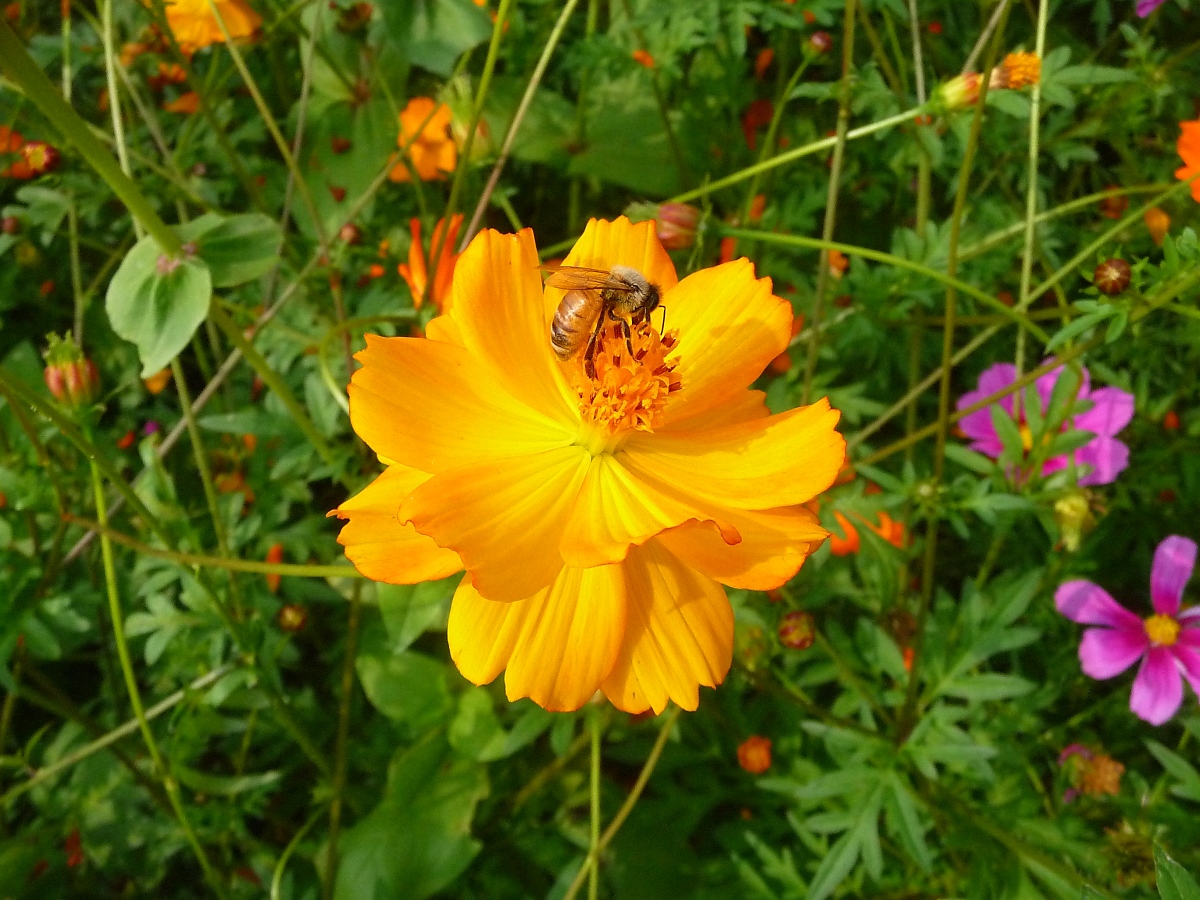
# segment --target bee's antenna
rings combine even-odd
[[[661,307],[663,315],[662,323],[660,327],[660,337],[665,334],[665,328],[667,312],[667,308],[664,304]]]

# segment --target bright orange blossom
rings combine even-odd
[[[213,44],[225,42],[225,36],[208,0],[167,0],[165,11],[169,27],[184,54],[189,56],[198,50]],[[230,36],[235,39],[243,39],[251,37],[261,25],[263,19],[243,0],[214,0],[214,5]]]
[[[452,658],[467,679],[483,685],[504,671],[508,698],[528,697],[550,710],[577,710],[599,689],[621,710],[661,712],[670,701],[695,710],[701,685],[717,686],[729,670],[734,618],[722,585],[755,590],[775,589],[789,580],[828,533],[802,504],[834,482],[846,449],[827,400],[772,416],[752,383],[789,340],[792,311],[745,258],[695,273],[680,281],[650,222],[620,220],[591,221],[564,264],[607,269],[617,264],[634,267],[660,286],[673,329],[663,336],[648,322],[633,329],[631,356],[619,329],[604,329],[594,379],[586,378],[580,359],[557,363],[549,339],[549,321],[564,292],[542,285],[533,233],[481,232],[458,260],[448,313],[429,322],[426,339],[369,337],[349,389],[352,426],[388,467],[371,485],[333,512],[349,521],[338,537],[351,561],[369,578],[410,584],[466,571],[454,597],[447,631]]]
[[[413,97],[399,115],[400,127],[397,146],[409,145],[407,157],[418,178],[423,181],[442,179],[446,173],[453,171],[457,164],[457,147],[451,134],[452,114],[450,108],[427,97]],[[397,182],[411,181],[409,166],[402,162],[397,164],[390,173],[390,180]]]

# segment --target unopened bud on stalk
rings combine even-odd
[[[980,82],[980,73],[965,73],[951,79],[939,86],[934,95],[934,104],[947,111],[959,110],[973,105],[978,101]]]
[[[833,47],[833,39],[830,33],[825,31],[817,31],[808,37],[803,46],[804,53],[811,58],[812,57],[823,55],[831,51]]]
[[[91,403],[96,397],[99,387],[99,376],[95,364],[85,357],[71,337],[61,338],[52,333],[48,338],[48,348],[44,354],[45,361],[44,380],[52,396],[60,403],[72,409],[79,409]]]
[[[342,241],[347,244],[352,245],[358,244],[361,239],[361,230],[357,225],[348,222],[342,226],[339,232],[339,236]]]
[[[1093,281],[1096,287],[1101,293],[1111,296],[1118,295],[1128,287],[1131,277],[1131,268],[1127,262],[1118,258],[1110,258],[1099,264],[1094,271]]]
[[[700,210],[693,206],[681,203],[666,203],[659,206],[655,217],[656,223],[657,235],[664,248],[669,250],[690,248],[694,243],[696,232],[701,216]]]
[[[1095,526],[1095,518],[1092,511],[1088,493],[1081,489],[1074,489],[1056,501],[1054,508],[1055,517],[1060,529],[1062,545],[1069,553],[1077,551],[1084,535]]]
[[[295,633],[303,629],[307,622],[307,613],[306,608],[298,604],[288,604],[279,609],[277,619],[280,629],[289,633]]]

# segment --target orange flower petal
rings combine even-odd
[[[562,557],[566,565],[584,567],[621,562],[632,545],[639,545],[666,529],[695,518],[701,515],[685,495],[661,490],[636,478],[621,465],[620,456],[602,455],[592,458],[561,541]],[[738,541],[738,533],[722,523],[719,528],[730,541]]]
[[[425,327],[425,334],[428,339],[452,344],[459,347],[464,346],[461,332],[451,315],[442,315],[430,320]]]
[[[806,559],[828,535],[812,512],[801,507],[790,507],[757,512],[724,510],[721,518],[738,531],[742,541],[730,545],[711,523],[689,522],[658,535],[657,540],[684,564],[730,587],[764,591],[778,588],[793,577]]]
[[[409,338],[387,338],[367,334],[367,348],[355,356],[364,366],[354,373],[349,389],[351,419],[356,432],[376,453],[425,472],[434,473],[481,460],[532,453],[571,443],[572,433],[492,388],[493,377],[465,350],[443,342]]]
[[[526,599],[551,583],[564,566],[558,545],[570,517],[591,457],[582,448],[570,446],[529,455],[486,460],[437,475],[416,489],[400,506],[400,521],[411,521],[418,531],[433,538],[438,545],[459,553],[477,591],[492,601],[512,601]]]
[[[705,269],[688,276],[663,298],[669,327],[679,329],[678,368],[682,388],[667,408],[668,425],[722,404],[757,378],[771,361],[788,346],[793,312],[789,302],[773,295],[770,278],[755,279],[753,264],[744,258],[720,266]]]
[[[652,283],[658,286],[662,295],[674,288],[678,281],[674,265],[657,237],[656,224],[653,220],[637,223],[630,222],[628,218],[622,216],[612,221],[590,219],[583,234],[563,261],[563,265],[608,270],[617,265],[630,267],[640,272]],[[545,313],[547,326],[566,291],[547,287]]]
[[[548,322],[543,315],[541,282],[538,272],[538,258],[532,230],[526,229],[516,235],[504,235],[492,230],[481,231],[459,258],[451,291],[451,313],[461,333],[464,346],[490,370],[486,386],[494,396],[496,385],[545,416],[576,428],[579,422],[578,399],[560,371],[551,348]]]
[[[346,555],[360,572],[373,580],[396,584],[411,584],[444,578],[462,569],[462,563],[455,552],[439,548],[433,540],[417,532],[411,524],[400,524],[397,513],[403,500],[430,475],[403,466],[392,465],[360,493],[345,502],[330,514],[348,520],[337,539],[346,549]]]
[[[830,409],[827,398],[814,404],[769,417],[706,430],[638,433],[629,437],[620,460],[629,471],[649,484],[685,493],[702,502],[735,509],[765,509],[801,504],[831,486],[845,458],[845,440],[834,430],[841,413]]]
[[[687,418],[685,422],[675,423],[677,428],[690,430],[701,430],[739,423],[753,419],[764,419],[772,415],[765,402],[766,395],[764,391],[744,389],[721,404]]]
[[[586,569],[564,568],[554,582],[528,599],[507,603],[485,600],[465,578],[454,596],[448,624],[448,639],[452,658],[464,676],[476,684],[490,683],[504,668],[506,693],[510,702],[526,696],[549,711],[573,711],[588,701],[612,670],[621,648],[626,618],[625,586],[621,566],[609,566]]]
[[[700,685],[714,687],[723,680],[731,664],[734,621],[733,612],[722,587],[713,580],[685,566],[655,540],[631,551],[623,567],[626,581],[627,618],[624,639],[617,662],[601,689],[616,707],[632,714],[651,709],[660,714],[670,700],[688,711],[698,708]]]
[[[834,518],[844,534],[844,538],[835,532],[830,532],[830,549],[832,554],[836,556],[844,556],[860,551],[860,537],[856,528],[840,511],[833,511]]]

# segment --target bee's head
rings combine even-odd
[[[654,311],[661,304],[661,292],[657,285],[649,283],[645,291],[645,312],[648,314]]]

